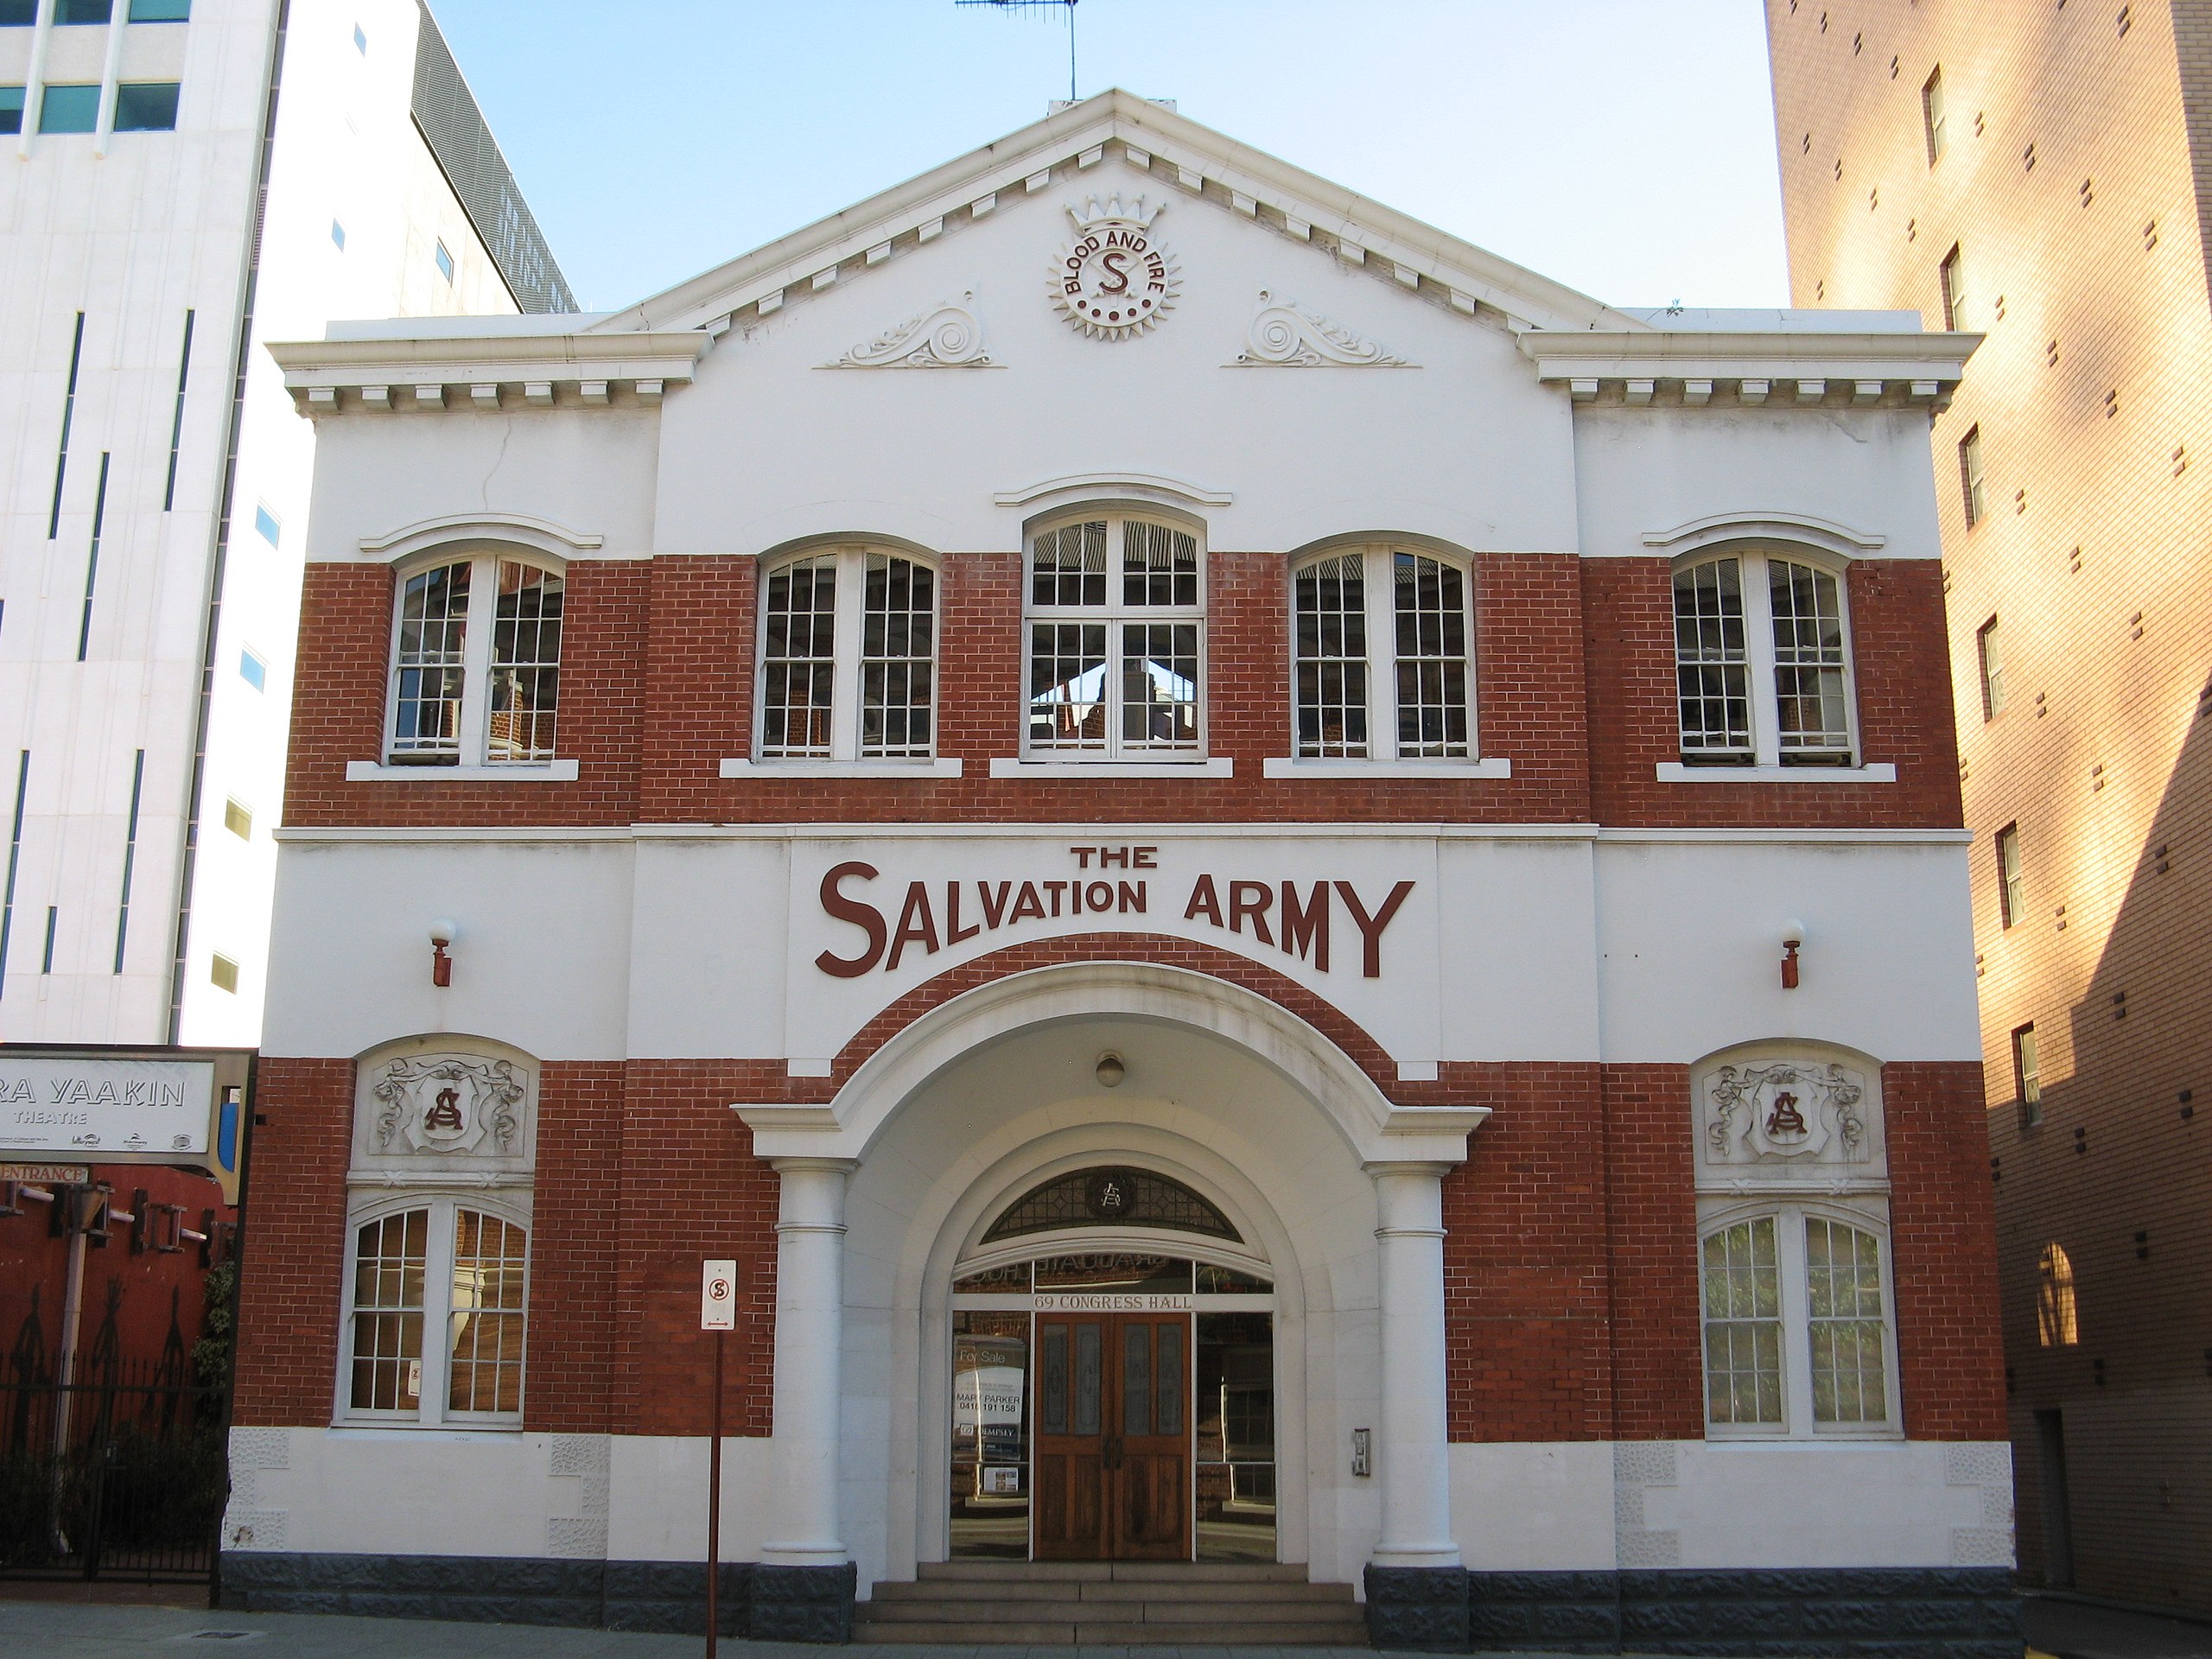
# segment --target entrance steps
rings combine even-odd
[[[1363,1615],[1350,1585],[1308,1583],[1304,1566],[1140,1562],[1036,1562],[957,1561],[920,1564],[914,1583],[880,1582],[856,1610],[855,1640],[872,1643],[1091,1645],[1229,1644],[1370,1646]]]

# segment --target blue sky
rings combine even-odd
[[[1778,305],[1787,296],[1764,18],[1755,0],[1078,0],[1077,87],[1084,96],[1114,85],[1177,101],[1181,112],[1606,301],[1618,304]],[[1068,89],[1067,33],[1060,10],[1010,15],[944,0],[431,0],[436,14],[579,300],[609,309],[665,287],[1033,121]]]

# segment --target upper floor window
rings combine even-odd
[[[1993,615],[1977,632],[1977,655],[1985,721],[1992,720],[2003,712],[2006,703],[2006,690],[1998,617]]]
[[[1032,537],[1027,648],[1028,702],[1024,747],[1028,756],[1101,759],[1198,759],[1204,748],[1205,587],[1201,549],[1195,535],[1170,524],[1101,514],[1053,527]]]
[[[1776,553],[1745,550],[1677,567],[1673,582],[1680,736],[1683,760],[1712,764],[1848,766],[1853,753],[1849,650],[1841,582],[1827,569]]]
[[[114,112],[114,130],[119,132],[173,130],[176,129],[181,85],[173,82],[144,83],[124,83],[118,86]]]
[[[2008,929],[2024,920],[2024,874],[2018,823],[2006,825],[1997,833],[1995,847],[1999,890],[2001,926]]]
[[[96,131],[101,88],[95,83],[46,85],[40,98],[38,130],[42,134],[80,134]]]
[[[1942,157],[1948,147],[1944,92],[1940,65],[1931,74],[1923,86],[1922,96],[1924,131],[1929,163],[1931,168]]]
[[[1959,442],[1959,458],[1967,527],[1971,529],[1987,515],[1987,505],[1981,442],[1977,423]]]
[[[1897,1426],[1883,1238],[1869,1217],[1857,1223],[1785,1205],[1777,1211],[1714,1227],[1705,1232],[1700,1244],[1708,1430],[1731,1434],[1807,1435],[1891,1430]]]
[[[2020,1118],[2022,1128],[2032,1128],[2040,1123],[2043,1116],[2040,1085],[2039,1045],[2032,1022],[2014,1030],[2012,1035],[2012,1055]]]
[[[445,766],[549,760],[554,757],[565,579],[561,573],[492,552],[419,569],[404,577],[396,610],[388,758],[392,764]]]
[[[346,1302],[346,1337],[341,1388],[344,1415],[354,1420],[436,1427],[519,1424],[522,1408],[528,1235],[524,1224],[480,1198],[439,1197],[404,1200],[402,1206],[356,1221]]]
[[[2037,1311],[2039,1345],[2044,1347],[2076,1345],[2078,1342],[2078,1319],[2075,1275],[2068,1252],[2056,1241],[2045,1244],[2039,1259]]]
[[[1960,247],[1955,245],[1942,263],[1939,271],[1946,330],[1962,330],[1968,327],[1966,273]]]
[[[130,0],[128,16],[130,22],[179,22],[189,21],[190,0]]]
[[[928,759],[935,753],[935,656],[938,572],[918,558],[855,545],[809,553],[770,567],[762,585],[758,754],[760,759]]]
[[[1469,573],[1459,562],[1400,549],[1376,547],[1316,556],[1293,571],[1295,753],[1300,759],[1463,759],[1473,754]]]
[[[436,242],[434,255],[434,262],[443,280],[449,285],[454,282],[455,272],[454,261],[446,245],[441,239]]]

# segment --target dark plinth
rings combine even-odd
[[[1469,1651],[1469,1573],[1462,1567],[1425,1568],[1369,1566],[1364,1570],[1367,1624],[1370,1639],[1378,1649],[1461,1652]]]

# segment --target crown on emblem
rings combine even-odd
[[[1119,222],[1133,223],[1141,229],[1148,229],[1153,220],[1166,204],[1163,201],[1147,207],[1142,194],[1131,199],[1125,204],[1118,194],[1103,199],[1092,195],[1082,207],[1071,205],[1068,209],[1078,232],[1086,232],[1101,225]]]

